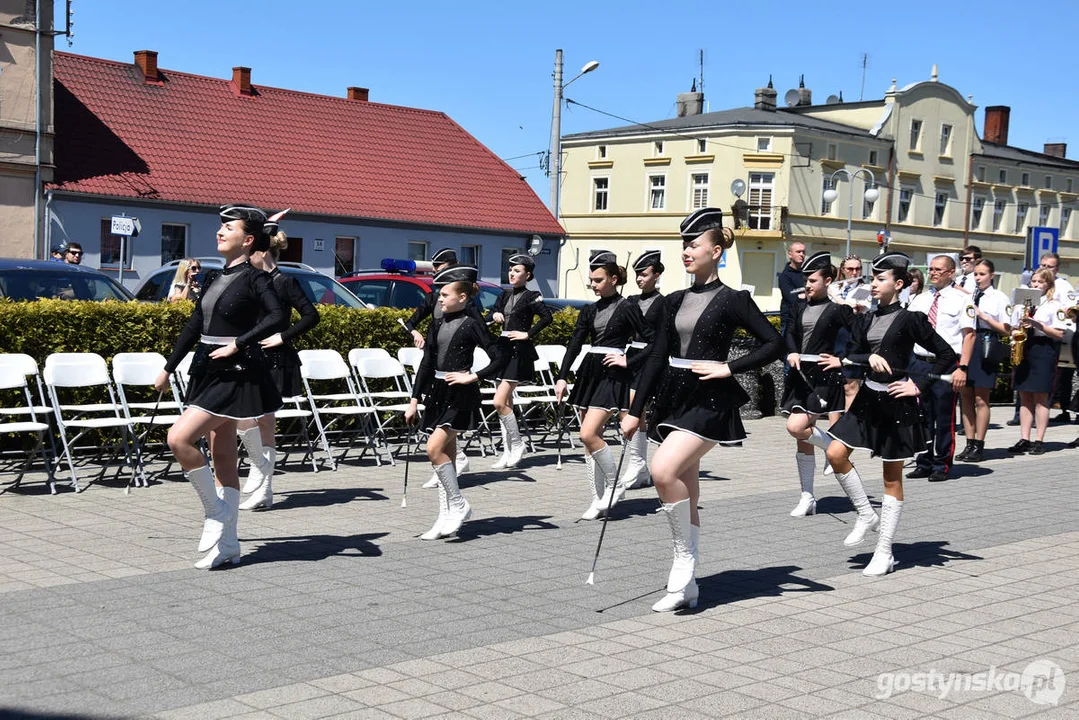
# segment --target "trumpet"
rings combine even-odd
[[[1013,368],[1018,366],[1022,361],[1024,357],[1025,345],[1028,335],[1027,331],[1022,325],[1023,321],[1030,317],[1030,304],[1024,303],[1021,315],[1015,329],[1011,332],[1011,363]]]

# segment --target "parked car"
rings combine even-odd
[[[552,312],[557,312],[566,308],[573,308],[579,310],[596,301],[560,298],[545,298],[544,303],[550,308]]]
[[[340,282],[365,302],[378,307],[388,307],[402,309],[412,309],[421,305],[425,296],[433,286],[433,274],[423,268],[430,263],[419,264],[408,260],[385,259],[380,270],[362,270],[340,277]],[[502,291],[501,287],[491,283],[479,281],[480,292],[477,299],[484,312],[491,310]]]
[[[332,278],[318,272],[311,267],[300,263],[280,262],[278,266],[282,273],[295,278],[310,301],[315,304],[336,305],[354,308],[366,308],[371,307],[363,302],[341,284]],[[167,299],[179,260],[175,260],[152,272],[135,293],[135,298],[142,301],[163,301]],[[204,281],[204,275],[208,270],[221,269],[225,263],[221,257],[198,258],[204,271],[199,276],[200,283]]]
[[[134,299],[132,293],[114,280],[98,270],[84,266],[47,261],[16,259],[0,259],[0,298],[15,300],[35,300],[45,298],[98,301],[108,300],[127,301]]]

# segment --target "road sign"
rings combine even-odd
[[[131,237],[137,233],[136,228],[136,222],[135,218],[122,216],[111,216],[111,234]]]
[[[1034,268],[1038,265],[1040,258],[1047,253],[1058,253],[1059,237],[1059,229],[1052,227],[1031,227],[1028,232],[1027,252],[1025,260],[1025,267]]]

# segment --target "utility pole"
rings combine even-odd
[[[562,49],[557,49],[555,54],[554,75],[554,97],[551,128],[549,173],[550,177],[550,197],[549,201],[552,213],[557,221],[559,217],[560,209],[561,151],[560,144],[560,114],[562,98],[562,76],[563,70]]]

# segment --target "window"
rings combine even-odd
[[[986,170],[985,166],[977,166],[975,172],[975,179],[980,182],[985,182],[985,174]]]
[[[1073,192],[1073,178],[1067,178],[1065,182],[1065,186],[1066,192],[1070,193]]]
[[[286,262],[294,262],[298,263],[303,262],[303,238],[299,237],[288,237],[288,244],[286,248],[280,252],[279,260]]]
[[[664,141],[654,141],[653,152],[653,156],[662,156],[664,153]]]
[[[995,200],[994,207],[993,223],[992,232],[999,232],[1001,227],[1005,208],[1005,200]]]
[[[1021,180],[1020,185],[1026,187],[1030,187],[1030,176],[1029,172],[1025,172],[1021,174]]]
[[[933,226],[939,226],[943,224],[948,202],[948,194],[943,192],[938,192],[935,196],[934,217]]]
[[[829,190],[838,190],[838,179],[831,176],[824,176],[822,184],[821,215],[833,215],[833,202],[828,202],[823,195]]]
[[[775,173],[750,173],[748,225],[750,229],[761,230],[768,230],[772,228],[772,201]]]
[[[385,307],[389,306],[389,292],[393,281],[388,280],[367,279],[362,279],[356,282],[349,282],[345,285],[350,291],[363,301],[376,307]]]
[[[426,292],[424,288],[411,282],[402,280],[394,281],[390,297],[389,306],[402,309],[412,309],[420,306],[425,300]]]
[[[869,150],[868,159],[868,164],[872,166],[877,167],[878,165],[879,155],[877,150]]]
[[[770,152],[772,148],[772,137],[757,137],[757,152]]]
[[[609,177],[593,178],[593,209],[597,211],[606,211],[608,208]]]
[[[1007,184],[1007,171],[1003,169],[999,171],[998,180],[1000,184]]]
[[[523,252],[523,250],[519,248],[504,248],[501,249],[501,284],[509,284],[508,272],[509,268],[508,262],[511,257],[515,255]]]
[[[352,237],[335,237],[334,254],[335,275],[340,276],[348,274],[357,270],[356,263],[356,238]]]
[[[980,229],[985,203],[985,198],[979,197],[974,197],[972,204],[971,225],[971,229],[976,230]]]
[[[1067,207],[1061,208],[1061,215],[1059,232],[1061,237],[1065,236],[1068,230],[1072,209]]]
[[[607,159],[607,145],[597,145],[597,159]]]
[[[409,241],[407,247],[407,259],[419,261],[426,260],[428,255],[427,250],[429,244],[425,241]]]
[[[1053,188],[1053,179],[1051,175],[1046,175],[1044,178],[1044,182],[1043,187],[1050,190]]]
[[[186,245],[187,225],[163,223],[161,227],[161,265],[166,264],[174,260],[179,260],[186,257]]]
[[[698,209],[708,207],[709,195],[709,173],[694,173],[691,178],[692,184],[691,209]]]
[[[480,267],[480,246],[476,245],[463,245],[459,257],[459,259],[462,264],[478,268]]]
[[[913,189],[908,187],[902,187],[900,191],[898,207],[898,222],[906,222],[910,212],[913,196]]]
[[[701,154],[705,153],[707,149],[707,139],[703,138],[699,138],[697,141],[697,153]]]
[[[826,147],[826,156],[828,160],[838,160],[838,147],[836,143],[828,143]]]
[[[1039,208],[1039,226],[1044,227],[1048,227],[1051,209],[1051,205],[1041,205]]]
[[[1013,232],[1014,233],[1018,234],[1024,231],[1026,226],[1026,218],[1029,207],[1028,203],[1021,203],[1017,206],[1016,215],[1016,220]]]
[[[649,178],[649,209],[654,210],[661,210],[665,209],[665,187],[666,175],[651,175]]]
[[[910,138],[909,151],[920,151],[920,141],[921,137],[922,121],[914,119],[912,119],[910,126]]]
[[[120,264],[121,236],[111,234],[111,218],[102,218],[100,228],[100,243],[101,251],[99,265],[103,267],[108,266],[116,267]],[[123,240],[125,253],[124,268],[131,268],[132,243],[129,237]]]
[[[940,149],[939,154],[942,156],[950,156],[950,146],[952,134],[952,126],[947,124],[941,124],[940,143]]]

